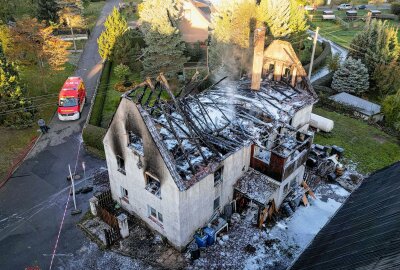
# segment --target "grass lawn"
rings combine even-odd
[[[360,172],[365,173],[369,173],[389,165],[400,160],[400,146],[399,141],[395,138],[374,127],[369,125],[363,121],[359,120],[320,108],[314,108],[314,113],[328,118],[333,120],[335,124],[333,131],[329,134],[318,133],[315,138],[314,142],[323,145],[337,145],[344,148],[345,152],[345,157],[358,164],[357,167]]]
[[[106,1],[100,1],[98,2],[90,2],[90,3],[87,8],[84,9],[83,14],[85,18],[88,28],[91,29],[94,27]]]
[[[102,124],[100,125],[104,128],[107,128],[110,121],[118,106],[120,99],[122,93],[115,90],[114,85],[119,82],[119,80],[116,76],[114,72],[115,65],[113,64],[111,68],[111,72],[110,79],[108,86],[106,98],[105,103],[103,109],[102,120]],[[135,83],[139,83],[143,81],[141,80],[140,76],[140,72],[135,72],[131,75],[130,80]]]
[[[365,22],[361,20],[357,20],[350,23],[350,27],[351,28],[347,29],[339,24],[333,20],[322,20],[322,11],[317,11],[314,13],[312,13],[313,17],[311,21],[312,26],[311,29],[314,30],[317,26],[320,27],[320,35],[331,40],[336,43],[346,48],[350,46],[351,41],[356,34],[362,30],[365,25]],[[346,22],[348,22],[346,19],[346,15],[345,11],[341,11],[333,10],[336,16],[338,16]],[[396,27],[400,26],[398,20],[396,21],[388,20],[388,24]],[[358,10],[358,16],[364,16],[369,12],[366,10]],[[382,10],[382,13],[390,13],[390,10]],[[399,31],[398,36],[400,42],[400,33]]]
[[[2,147],[0,158],[0,181],[2,180],[10,167],[14,158],[26,147],[33,137],[39,135],[36,119],[41,117],[48,122],[53,115],[57,106],[57,100],[59,91],[66,78],[72,74],[75,67],[69,64],[66,64],[66,69],[55,73],[49,74],[43,77],[39,77],[40,71],[38,66],[34,66],[20,67],[21,77],[27,88],[27,96],[34,99],[34,104],[38,105],[38,111],[32,127],[25,129],[17,130],[0,127],[0,144]]]

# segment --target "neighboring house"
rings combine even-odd
[[[211,21],[211,7],[209,3],[205,1],[196,0],[184,0],[183,4],[181,17],[177,24],[182,36],[183,40],[188,43],[203,42],[207,41],[209,33],[209,28]]]
[[[269,207],[279,208],[291,188],[299,185],[303,182],[304,167],[312,142],[312,135],[307,132],[309,119],[316,96],[299,60],[288,42],[274,41],[266,51],[272,54],[260,55],[268,65],[268,71],[260,70],[258,74],[271,72],[276,76],[258,82],[260,87],[252,91],[248,80],[224,83],[198,94],[181,97],[174,97],[163,75],[154,82],[148,80],[122,96],[120,103],[104,139],[104,145],[113,199],[119,202],[123,208],[144,220],[150,227],[163,235],[178,249],[183,249],[191,241],[196,230],[209,222],[212,217],[236,200],[253,200],[263,211]],[[171,102],[161,102],[158,97],[166,93],[170,98]],[[152,94],[145,93],[147,88]]]
[[[388,167],[380,170],[369,176],[349,197],[335,215],[316,236],[311,243],[289,269],[293,270],[348,269],[368,269],[373,270],[382,269],[400,269],[400,161]]]
[[[356,115],[361,117],[366,120],[372,120],[376,122],[383,120],[383,114],[381,111],[381,106],[363,99],[344,92],[343,92],[330,97],[329,98],[341,104],[352,107],[356,110]]]

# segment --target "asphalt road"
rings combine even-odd
[[[76,170],[78,174],[82,174],[81,162],[85,161],[88,174],[94,169],[104,165],[104,161],[98,160],[87,155],[82,147],[81,132],[89,110],[89,106],[85,106],[81,120],[70,122],[60,122],[55,115],[49,125],[51,128],[49,133],[42,136],[28,158],[20,167],[4,187],[0,191],[0,270],[24,269],[30,266],[37,265],[42,269],[49,269],[52,256],[63,217],[64,211],[69,194],[69,182],[65,180],[68,173],[68,164],[71,164],[72,170]],[[78,256],[82,256],[82,247],[90,246],[88,239],[75,224],[83,215],[73,216],[69,213],[73,208],[72,198],[68,205],[55,256],[52,269],[78,269],[67,265],[66,261],[76,261]],[[101,69],[101,60],[98,54],[97,38],[101,33],[106,16],[110,13],[113,7],[118,4],[119,0],[108,0],[91,35],[81,56],[75,75],[81,76],[85,81],[89,97],[92,97]],[[88,200],[93,194],[77,195],[77,206],[85,212],[89,209]],[[78,186],[83,184],[78,182]]]

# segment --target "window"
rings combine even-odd
[[[289,186],[290,182],[289,182],[284,186],[283,193],[286,194],[289,190]]]
[[[273,73],[274,71],[274,64],[270,64],[269,67],[268,73],[269,71],[269,73]]]
[[[290,77],[290,69],[289,68],[285,68],[283,77],[287,79]]]
[[[158,212],[158,220],[162,223],[163,222],[163,218],[162,214]]]
[[[157,218],[157,211],[153,208],[150,206],[148,206],[149,210],[149,215],[155,218]]]
[[[152,207],[148,205],[148,214],[150,219],[151,219],[160,225],[163,225],[161,224],[159,223],[163,223],[163,215],[159,212],[158,212]]]
[[[220,197],[217,197],[214,201],[214,210],[217,210],[220,206]]]
[[[123,200],[127,203],[129,203],[128,191],[124,188],[121,186],[121,196],[122,200]]]
[[[223,177],[223,166],[221,167],[214,172],[214,186],[218,185],[221,181],[222,183]]]
[[[151,193],[157,196],[157,197],[161,197],[161,192],[160,181],[152,175],[149,173],[147,172],[145,173],[146,177],[146,185],[145,189]]]
[[[118,171],[124,174],[124,175],[126,174],[125,167],[124,159],[121,156],[117,155],[117,161],[118,167]]]

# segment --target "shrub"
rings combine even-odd
[[[114,68],[114,72],[118,79],[125,81],[127,81],[128,78],[131,73],[131,72],[128,66],[123,64],[119,64]]]
[[[393,127],[398,131],[400,131],[400,90],[394,95],[390,95],[385,98],[383,102],[383,112],[385,116],[385,119],[388,124]]]
[[[89,124],[97,126],[100,126],[101,124],[102,117],[102,113],[106,97],[107,88],[109,83],[111,68],[111,62],[107,61],[104,66],[101,76],[100,83],[98,87],[98,91],[93,106],[91,116],[89,122]]]
[[[97,151],[90,151],[93,153],[97,155],[97,156],[104,157],[104,150],[103,139],[105,135],[107,130],[103,128],[89,124],[88,124],[83,131],[82,135],[85,146],[91,149],[95,149]]]
[[[368,71],[364,64],[360,60],[356,60],[351,57],[349,57],[335,73],[333,77],[332,86],[333,89],[339,92],[346,92],[351,93],[360,94],[368,90],[369,86],[369,78]]]
[[[392,3],[391,6],[391,12],[396,15],[400,15],[400,2],[394,2],[396,3]]]

